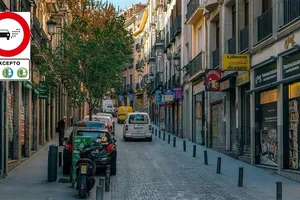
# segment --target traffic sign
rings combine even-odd
[[[30,80],[30,40],[31,36],[30,25],[30,12],[1,12],[0,15],[0,80]],[[9,66],[5,64],[10,63]]]

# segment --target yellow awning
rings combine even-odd
[[[149,11],[145,10],[142,18],[141,24],[138,30],[133,33],[133,36],[136,37],[138,35],[144,30],[145,26],[148,16],[148,12]]]

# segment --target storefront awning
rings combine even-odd
[[[234,78],[238,76],[238,72],[234,72],[234,73],[229,74],[219,79],[218,82],[221,82],[231,78]]]

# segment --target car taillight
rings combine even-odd
[[[107,150],[110,154],[112,152],[114,148],[114,144],[110,144],[107,146]]]
[[[67,143],[65,145],[65,149],[69,150],[67,151],[72,151],[73,150],[72,145],[73,144]]]
[[[127,132],[128,128],[128,125],[125,125],[125,129]]]
[[[153,126],[149,125],[149,131],[152,131],[152,127]]]

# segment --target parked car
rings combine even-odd
[[[123,130],[123,138],[126,142],[129,139],[145,139],[151,141],[152,141],[152,128],[149,116],[147,113],[145,113],[139,112],[141,113],[128,113],[127,116]]]
[[[106,113],[97,113],[97,116],[109,116],[111,119],[113,127],[113,130],[115,130],[115,122],[113,117],[112,114]]]
[[[126,121],[126,116],[128,113],[132,113],[133,112],[133,108],[130,106],[122,106],[118,108],[117,123],[120,124],[120,123],[124,123],[125,119]]]
[[[97,116],[95,117],[95,121],[97,121],[104,122],[108,124],[108,128],[111,133],[114,134],[115,130],[114,124],[113,121],[110,116],[106,116],[100,115],[102,116]]]
[[[108,132],[108,129],[106,128],[106,124],[102,122],[91,122],[93,121],[85,122],[82,121],[78,123],[79,127],[74,127],[69,137],[65,137],[64,140],[65,141],[63,153],[63,174],[69,174],[71,169],[72,161],[73,143],[73,138],[74,132],[76,132],[78,128],[81,128],[86,127],[91,129],[93,128],[97,128],[102,130],[100,131]]]

